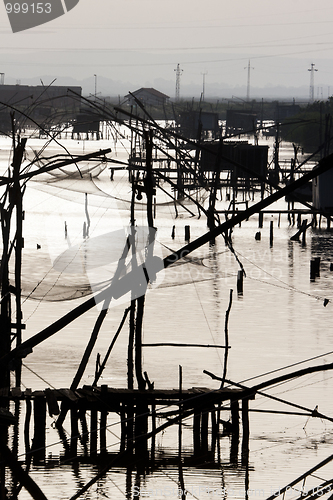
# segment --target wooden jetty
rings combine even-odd
[[[67,389],[23,390],[16,388],[1,391],[2,398],[15,402],[25,403],[25,438],[29,441],[30,418],[34,423],[34,433],[31,451],[36,461],[45,460],[47,415],[54,418],[60,416],[60,405],[69,413],[71,433],[70,440],[70,456],[77,456],[78,439],[83,444],[89,455],[94,456],[107,452],[107,414],[118,414],[121,432],[118,453],[144,453],[148,459],[148,441],[151,440],[151,458],[153,458],[155,443],[155,436],[160,432],[186,418],[193,418],[193,457],[214,451],[221,432],[221,424],[227,424],[227,429],[223,432],[233,436],[238,444],[240,433],[240,407],[242,416],[242,452],[248,454],[249,431],[248,404],[249,399],[254,399],[255,395],[246,394],[245,390],[237,388],[224,388],[215,390],[201,387],[186,389],[151,389],[147,390],[131,389],[119,389],[106,386],[96,387],[86,385],[74,391]],[[221,408],[225,402],[230,412],[229,420],[220,421]],[[86,414],[90,415],[90,429],[88,429]],[[157,420],[165,419],[164,423],[157,426]],[[211,445],[208,444],[208,435],[211,435]]]

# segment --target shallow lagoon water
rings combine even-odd
[[[246,271],[243,296],[236,296],[236,282],[239,265],[220,237],[214,246],[205,245],[191,255],[191,262],[168,269],[158,283],[147,295],[144,320],[144,342],[185,342],[222,345],[224,341],[224,324],[230,289],[234,290],[229,322],[229,340],[228,379],[250,385],[282,373],[313,365],[332,362],[332,327],[333,275],[329,267],[333,256],[332,235],[324,229],[308,229],[306,246],[289,240],[297,229],[288,225],[287,216],[283,214],[278,228],[278,215],[266,215],[260,241],[254,239],[259,220],[254,216],[233,231],[233,246]],[[219,463],[184,468],[184,480],[188,498],[265,498],[331,454],[333,427],[331,422],[299,415],[271,414],[252,411],[250,415],[250,445],[249,468],[230,463],[230,438],[221,437]],[[76,179],[71,186],[29,183],[24,200],[26,215],[24,226],[25,245],[23,282],[27,289],[40,281],[40,297],[36,300],[24,299],[25,338],[35,334],[77,305],[82,300],[55,301],[47,300],[80,283],[88,286],[97,276],[87,274],[79,277],[53,268],[53,262],[64,250],[83,244],[82,227],[85,217],[84,203],[86,186],[79,187],[80,180]],[[69,387],[98,314],[96,307],[35,349],[24,361],[22,384],[33,389]],[[170,429],[157,437],[157,469],[142,474],[119,467],[112,469],[82,497],[92,499],[133,497],[140,484],[141,497],[164,498],[179,498],[178,467],[168,459],[177,453],[177,429]],[[221,375],[223,368],[223,349],[144,348],[143,365],[157,388],[178,387],[178,368],[183,366],[183,386],[218,388],[219,383],[210,379],[202,370]],[[68,499],[97,473],[96,466],[86,464],[74,465],[67,461],[57,433],[52,425],[53,419],[48,417],[46,467],[32,465],[31,474],[48,498]],[[93,185],[88,196],[90,221],[90,240],[128,225],[128,212],[113,198],[128,199],[129,189],[126,172],[118,171],[112,183],[106,170]],[[333,415],[331,371],[308,375],[277,386],[265,392],[311,409],[318,405],[322,414]],[[181,214],[176,220],[172,205],[157,205],[157,251],[164,255],[184,245],[184,225],[190,224],[192,240],[207,231],[206,220]],[[111,305],[89,364],[81,384],[91,384],[94,374],[96,355],[105,352],[128,304],[121,301]],[[116,387],[126,387],[126,359],[128,331],[125,326],[116,344],[101,383]],[[251,410],[276,410],[293,411],[290,407],[258,395],[250,404]],[[118,418],[110,414],[108,440],[109,451],[118,451],[120,432]],[[68,141],[65,146],[81,152],[109,146],[108,141]],[[184,454],[189,453],[192,445],[191,420],[186,420],[183,431]],[[321,256],[320,278],[310,282],[310,259]],[[2,165],[8,164],[9,141],[4,139],[1,152]],[[319,474],[324,479],[332,478],[332,467],[329,463]],[[274,245],[269,244],[269,221],[274,220]],[[136,223],[145,225],[145,213],[138,209]],[[24,461],[24,444],[22,431],[19,438],[19,449]],[[31,498],[23,489],[19,495],[20,499]],[[286,203],[282,200],[274,208],[286,209]],[[171,238],[172,225],[176,225],[176,239]],[[115,198],[100,196],[103,192],[113,194]],[[226,208],[226,201],[220,201],[218,208]],[[31,139],[32,145],[41,144],[37,139]],[[65,220],[68,228],[67,239],[64,232]],[[69,422],[65,421],[65,429],[69,433]],[[298,496],[293,490],[286,496]],[[22,407],[21,426],[25,418]],[[324,299],[331,301],[324,307]],[[285,371],[274,371],[289,366]]]

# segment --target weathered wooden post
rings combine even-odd
[[[45,460],[46,433],[46,400],[44,395],[38,396],[38,395],[34,397],[33,404],[34,430],[34,434],[32,446],[33,458],[36,463],[40,462]]]
[[[152,421],[151,427],[152,431],[151,446],[151,461],[153,465],[155,461],[156,437],[156,434],[155,436],[156,428],[156,407],[155,403],[152,403],[151,408],[151,423]]]
[[[86,418],[86,411],[84,408],[80,408],[78,412],[78,416],[80,421],[81,427],[81,441],[84,447],[85,451],[86,454],[87,452],[87,444],[89,441],[89,433]]]
[[[131,401],[127,406],[126,421],[127,419],[126,432],[126,440],[127,444],[126,449],[129,454],[133,454],[134,444],[134,403],[133,405]]]
[[[196,408],[194,409],[193,420],[193,447],[194,455],[197,455],[200,451],[200,437],[201,417],[201,412]]]
[[[12,202],[15,203],[16,213],[16,234],[15,257],[15,294],[16,316],[16,322],[15,326],[16,330],[16,347],[20,346],[22,342],[22,330],[24,326],[22,324],[21,291],[21,279],[22,257],[22,250],[24,246],[23,231],[23,219],[24,217],[22,200],[23,194],[19,180],[20,170],[27,140],[26,138],[22,139],[19,138],[17,146],[14,148],[13,167],[13,190],[14,198]],[[21,373],[22,361],[18,360],[15,372],[16,380],[15,379],[16,387],[20,387],[21,383]],[[9,201],[11,201],[11,196],[9,196]]]
[[[263,213],[261,210],[258,215],[258,226],[259,228],[263,228]]]
[[[104,453],[104,455],[107,451],[107,442],[106,438],[107,424],[107,411],[103,407],[100,413],[100,453]],[[107,403],[107,398],[106,398],[108,390],[108,386],[106,385],[102,385],[101,388],[101,393],[102,405],[106,407]]]
[[[92,407],[94,408],[91,408],[91,412],[90,433],[90,455],[94,457],[97,453],[97,442],[98,422],[97,411],[96,407]]]
[[[315,269],[315,263],[314,259],[311,259],[310,262],[310,280],[313,281],[314,281],[316,276]]]
[[[24,439],[26,455],[26,462],[28,458],[28,454],[30,453],[30,430],[31,408],[31,389],[26,389],[25,394],[26,411],[25,415],[24,432]]]
[[[306,246],[306,237],[307,223],[307,219],[304,220],[304,225],[302,233],[302,245],[303,247]]]
[[[316,257],[313,259],[311,259],[310,264],[310,280],[315,280],[315,278],[320,276],[320,257]]]
[[[239,436],[239,402],[236,398],[235,400],[231,400],[230,404],[231,406],[231,420],[232,430],[232,434],[236,436]]]
[[[72,407],[70,411],[71,432],[70,447],[70,453],[72,457],[78,456],[77,455],[77,447],[79,434],[78,421],[78,415],[77,408],[73,407]]]
[[[320,275],[320,263],[321,259],[320,257],[316,257],[314,258],[315,264],[315,273],[318,278]]]
[[[239,434],[239,404],[238,400],[233,400],[235,401],[230,401],[231,409],[231,435],[230,458],[230,463],[236,464],[238,461]]]
[[[126,449],[126,437],[127,433],[126,416],[126,407],[124,403],[121,403],[120,410],[120,417],[121,435],[120,448],[120,452],[124,452]]]
[[[179,365],[179,413],[178,434],[178,457],[179,463],[181,466],[182,456],[182,367],[183,366]]]
[[[273,226],[274,228],[273,224],[273,221],[270,221],[270,245],[272,248],[273,244],[273,233],[274,231]]]
[[[243,398],[242,401],[242,464],[243,466],[247,466],[249,457],[249,399],[247,398]]]
[[[301,217],[301,213],[299,212],[298,211],[297,218],[297,228],[300,228],[302,223]]]
[[[208,431],[209,417],[209,413],[208,409],[204,409],[201,413],[201,448],[200,450],[203,455],[207,454],[208,450]]]
[[[139,397],[136,399],[135,416],[135,424],[134,428],[135,440],[135,456],[140,457],[140,461],[141,460],[147,457],[148,453],[147,439],[146,436],[148,432],[148,407],[145,401]]]
[[[214,456],[216,445],[216,444],[218,437],[219,429],[219,425],[218,421],[216,417],[216,412],[215,405],[214,405],[211,411],[211,451]]]
[[[243,293],[243,278],[244,274],[243,270],[239,270],[237,276],[237,291],[238,295],[242,295]]]

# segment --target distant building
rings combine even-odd
[[[219,132],[218,113],[202,111],[196,111],[193,110],[189,111],[182,111],[179,115],[176,120],[177,124],[180,128],[180,133],[184,136],[188,138],[197,139],[200,129],[200,137],[210,134],[212,138],[216,138],[218,136]]]
[[[259,176],[266,177],[268,160],[268,146],[264,145],[262,146],[249,144],[248,142],[236,142],[232,141],[223,143],[221,149],[219,142],[215,141],[206,145],[202,152],[201,157],[200,168],[204,171],[214,171],[217,165],[219,171],[231,171],[231,179],[235,180],[238,178],[253,179]],[[221,156],[218,165],[216,164],[219,153]],[[246,170],[242,170],[241,166],[244,166]]]
[[[254,113],[247,112],[243,110],[228,109],[226,113],[226,125],[227,133],[243,133],[252,132],[256,130],[257,115]]]
[[[81,105],[80,100],[82,88],[78,86],[50,86],[4,85],[0,85],[0,101],[2,104],[8,104],[22,111],[26,110],[30,114],[35,110],[39,108],[46,108],[50,111],[55,110],[64,110],[71,113],[78,113]]]
[[[16,85],[0,85],[0,133],[7,133],[11,130],[10,117],[10,112],[14,111],[16,120],[17,126],[27,126],[30,117],[45,126],[46,122],[51,123],[59,123],[73,119],[80,112],[82,88],[78,86],[31,86],[18,84]]]
[[[292,117],[298,114],[301,110],[300,106],[294,103],[292,104],[278,104],[276,110],[276,118],[278,121],[282,121]]]
[[[126,104],[133,105],[137,104],[135,98],[139,100],[144,106],[150,105],[155,106],[161,106],[165,105],[169,98],[170,97],[161,92],[153,88],[141,88],[127,95],[123,98],[126,100]]]

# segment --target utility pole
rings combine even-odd
[[[95,91],[94,96],[95,94],[95,102],[97,98],[97,76],[98,75],[94,74],[95,82]]]
[[[250,60],[249,60],[247,68],[243,68],[248,70],[247,77],[247,100],[249,103],[250,97],[250,75],[251,69],[255,69],[253,67],[251,68],[250,64]]]
[[[202,98],[202,102],[204,102],[205,98],[205,77],[208,73],[209,72],[204,72],[202,73],[201,73],[203,77],[203,83]]]
[[[313,62],[310,69],[307,70],[310,71],[310,86],[309,99],[310,103],[313,103],[314,101],[314,72],[319,70],[314,68],[315,64]]]
[[[178,102],[180,98],[180,78],[183,71],[180,67],[179,63],[178,62],[177,67],[174,71],[176,71],[176,85],[175,98],[176,102]]]

